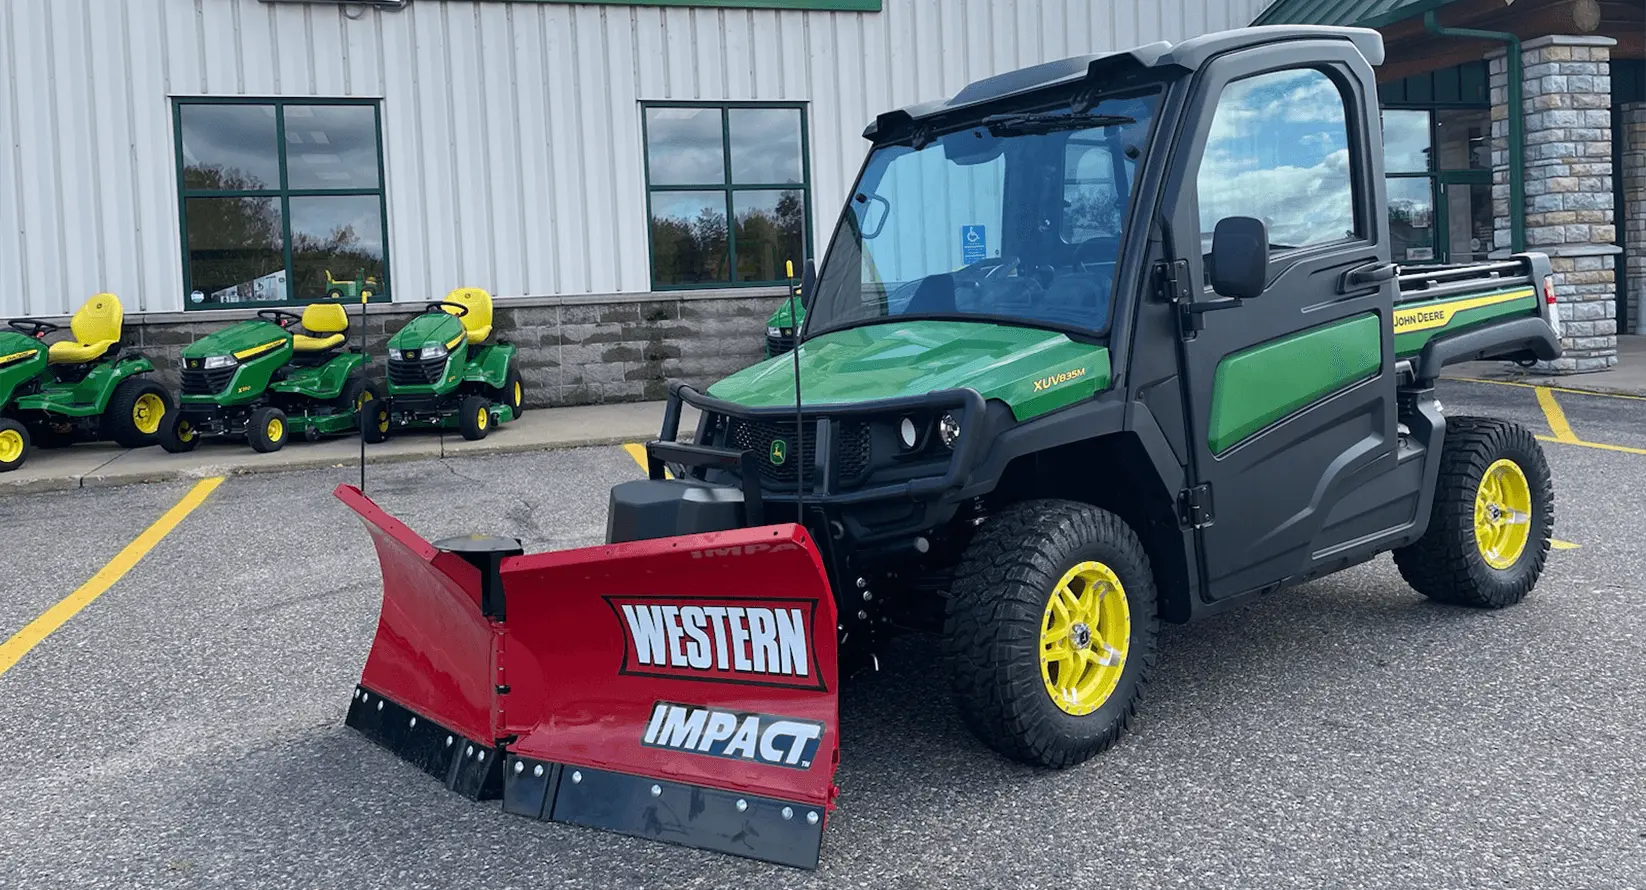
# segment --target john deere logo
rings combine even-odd
[[[784,440],[779,439],[772,441],[769,458],[772,465],[782,465],[786,460],[786,455],[787,445]]]

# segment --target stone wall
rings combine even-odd
[[[1646,101],[1621,105],[1623,154],[1618,160],[1618,175],[1622,177],[1623,208],[1619,208],[1619,227],[1622,231],[1625,249],[1626,289],[1630,307],[1629,316],[1635,333],[1646,333],[1646,258]]]
[[[573,298],[525,298],[500,300],[495,304],[494,335],[519,346],[519,362],[527,387],[527,404],[537,407],[664,399],[668,380],[678,379],[701,388],[764,358],[765,322],[783,299],[779,290],[729,295],[719,292]],[[153,358],[165,386],[177,387],[177,360],[180,348],[212,332],[255,315],[251,310],[133,315],[126,320],[126,343]],[[374,357],[374,376],[384,377],[383,355],[388,337],[420,310],[421,304],[371,305],[366,320],[367,351]],[[351,344],[359,332],[351,329]]]
[[[1543,369],[1562,372],[1598,371],[1616,365],[1616,236],[1612,204],[1613,198],[1609,55],[1614,40],[1604,37],[1555,35],[1527,41],[1522,45],[1526,249],[1550,254],[1563,324],[1564,356]],[[1493,201],[1496,220],[1495,245],[1501,253],[1511,248],[1509,221],[1507,67],[1503,51],[1489,57],[1492,121]]]

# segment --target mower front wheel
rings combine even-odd
[[[1155,584],[1147,555],[1136,533],[1115,514],[1085,503],[1047,499],[1019,503],[988,519],[965,551],[947,607],[942,645],[953,696],[964,722],[982,742],[1005,756],[1030,765],[1058,769],[1076,766],[1114,743],[1127,730],[1154,664],[1159,630]]]
[[[167,418],[162,424],[159,435],[159,444],[168,453],[185,453],[193,451],[200,443],[200,434],[189,421],[178,412],[174,412],[172,416]]]
[[[254,451],[261,453],[270,453],[279,450],[286,442],[289,430],[286,415],[277,408],[267,407],[254,411],[248,422],[247,433],[248,442]]]
[[[31,449],[30,437],[26,428],[20,423],[9,418],[0,418],[0,472],[8,472],[18,468],[24,464]]]
[[[492,424],[491,409],[491,401],[482,396],[472,395],[463,399],[459,411],[460,430],[463,437],[467,440],[473,441],[485,438]]]

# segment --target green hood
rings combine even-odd
[[[210,334],[183,348],[180,354],[185,359],[225,355],[232,355],[244,361],[279,351],[281,347],[288,346],[292,340],[292,334],[277,324],[258,319],[251,319],[230,326]]]
[[[1036,329],[974,322],[938,321],[888,322],[825,334],[800,344],[798,351],[803,402],[810,405],[838,404],[916,395],[970,386],[987,399],[1001,399],[1021,421],[1086,398],[1109,387],[1109,356],[1106,347],[1075,343],[1063,334]],[[794,357],[787,353],[738,372],[711,386],[707,394],[751,408],[794,405]]]
[[[456,316],[445,312],[427,312],[416,316],[391,338],[388,345],[390,349],[418,349],[425,346],[444,345],[449,349],[455,349],[466,336],[462,323]]]
[[[768,327],[793,328],[796,316],[802,323],[806,315],[806,311],[797,298],[793,303],[793,312],[791,312],[791,302],[785,299],[767,321]]]

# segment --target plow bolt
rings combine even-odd
[[[362,691],[360,694],[360,700],[364,703],[369,702],[369,693]]]
[[[867,588],[867,579],[860,577],[856,579],[856,584],[859,589]]]
[[[414,728],[417,724],[417,718],[413,717],[409,719],[408,728]]]
[[[816,825],[819,819],[818,815],[814,810],[807,813],[807,821],[809,825]]]
[[[383,703],[381,699],[377,702],[376,710],[381,711],[383,707]]]
[[[867,611],[860,610],[857,614],[858,620],[867,620],[868,616]]]
[[[791,820],[793,816],[793,808],[786,806],[781,811],[781,815],[784,820]]]
[[[542,765],[537,765],[533,770],[534,777],[541,777],[544,773],[544,769]],[[580,781],[580,774],[574,778],[574,781]]]
[[[654,784],[651,788],[651,795],[654,797],[660,797],[662,789],[659,785]]]
[[[574,771],[572,775],[572,781],[575,785],[581,783],[582,779],[582,775],[580,771]],[[541,770],[541,766],[537,769]]]
[[[863,593],[862,597],[865,602],[873,601],[873,596],[871,591],[865,590]]]
[[[466,748],[465,757],[472,757],[474,753],[474,749],[472,745],[471,745]]]
[[[445,741],[445,746],[448,747],[452,746],[454,740],[452,736],[448,735]]]
[[[739,812],[743,812],[747,810],[747,804],[746,800],[740,799],[735,804],[736,808]]]
[[[514,765],[514,772],[518,774],[522,773],[524,769],[524,762],[516,761]]]
[[[477,762],[483,762],[485,758],[485,753],[483,750],[478,753],[477,758]]]

